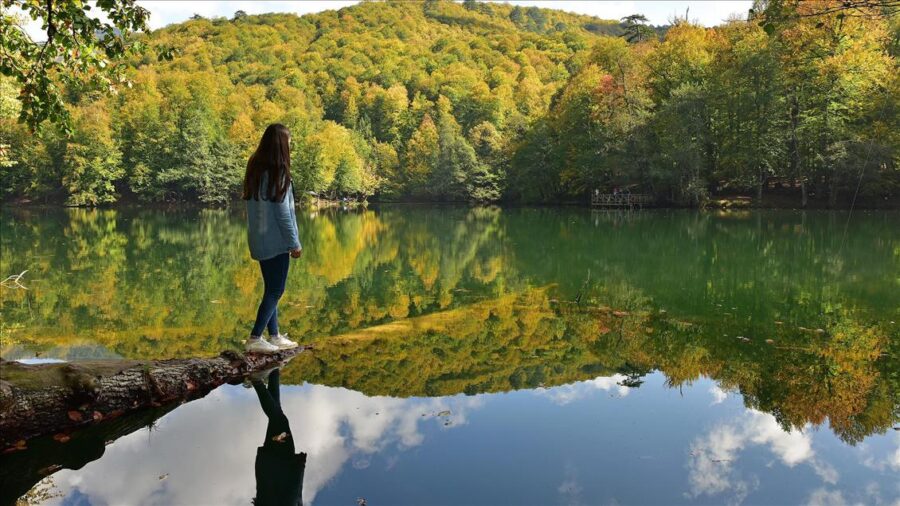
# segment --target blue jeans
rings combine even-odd
[[[266,327],[270,336],[278,335],[277,304],[284,292],[290,261],[290,253],[285,253],[259,262],[264,282],[264,293],[258,309],[256,321],[251,334],[253,336],[260,336]]]

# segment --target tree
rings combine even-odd
[[[121,156],[113,139],[106,113],[101,103],[90,107],[78,110],[73,117],[74,134],[65,141],[62,159],[62,183],[68,195],[67,203],[76,206],[95,206],[100,204],[116,202],[117,194],[115,184],[124,174],[121,164]]]
[[[622,24],[625,31],[623,37],[629,42],[641,42],[647,39],[654,37],[655,33],[653,29],[645,24],[649,21],[644,14],[633,14],[628,16],[621,18]]]
[[[109,22],[91,14],[92,6],[78,2],[41,2],[21,0],[4,0],[0,20],[0,50],[3,56],[0,60],[0,73],[15,79],[20,87],[22,105],[19,118],[34,131],[44,120],[60,121],[68,128],[68,113],[64,103],[64,89],[70,87],[109,91],[126,81],[126,64],[121,57],[142,51],[146,45],[132,38],[133,33],[146,31],[149,12],[136,4],[135,0],[100,0],[94,5]],[[6,11],[13,6],[23,11],[31,18],[40,20],[46,31],[46,41],[33,41],[22,27],[22,20]],[[161,48],[160,57],[170,57],[170,50]]]
[[[403,176],[405,190],[415,196],[421,196],[427,192],[427,184],[432,176],[432,172],[437,165],[440,152],[440,148],[438,131],[430,115],[426,114],[409,141],[404,155]]]

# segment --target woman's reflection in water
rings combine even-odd
[[[294,442],[288,420],[281,408],[279,391],[280,383],[280,373],[277,367],[268,374],[268,386],[264,384],[265,373],[259,376],[250,376],[251,383],[258,396],[262,408],[268,419],[264,445],[258,448],[255,462],[256,496],[253,502],[256,506],[285,505],[298,506],[302,504],[302,485],[307,455],[303,452],[295,454]]]

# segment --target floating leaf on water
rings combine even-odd
[[[451,416],[451,414],[452,414],[450,410],[443,410],[437,414],[438,417]]]
[[[159,481],[165,480],[169,475],[169,473],[167,473],[160,475],[158,478]]]
[[[367,506],[367,502],[365,498],[360,498],[362,497],[358,498],[357,497],[356,503],[357,501],[357,506]]]

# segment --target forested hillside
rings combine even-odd
[[[19,106],[12,81],[0,81],[0,143],[8,146],[0,160],[1,197],[94,205],[126,199],[223,203],[236,199],[246,160],[267,123],[282,122],[292,130],[294,180],[298,193],[403,200],[554,202],[585,199],[590,189],[629,185],[676,204],[701,204],[714,193],[751,192],[762,196],[772,181],[795,189],[799,205],[809,193],[832,205],[842,205],[856,194],[879,201],[900,196],[897,51],[900,21],[879,12],[820,14],[826,4],[810,1],[765,27],[754,17],[707,29],[679,19],[666,30],[543,9],[514,7],[502,3],[434,1],[371,3],[300,17],[288,14],[250,16],[238,11],[232,19],[194,19],[147,34],[154,43],[176,48],[175,58],[160,62],[150,50],[130,62],[131,86],[114,95],[67,89],[74,129],[70,137],[50,125],[33,135],[15,120]]]

